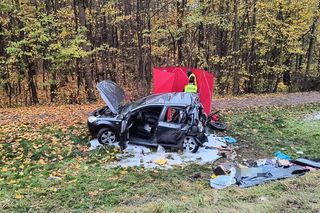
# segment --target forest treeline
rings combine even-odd
[[[46,102],[59,102],[76,103],[96,100],[95,84],[102,79],[112,79],[124,87],[134,97],[144,95],[150,92],[153,67],[178,65],[203,68],[216,74],[216,88],[215,93],[226,94],[255,93],[285,91],[303,91],[320,89],[320,38],[319,33],[320,0],[314,0],[0,0],[0,80],[1,106],[27,105]]]

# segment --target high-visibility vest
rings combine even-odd
[[[191,84],[187,84],[184,89],[184,92],[197,93],[197,85]]]

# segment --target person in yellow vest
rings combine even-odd
[[[191,70],[189,70],[187,71],[188,77],[188,83],[184,88],[184,92],[188,92],[197,93],[197,83],[195,74],[193,74]]]

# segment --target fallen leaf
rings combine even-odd
[[[55,192],[59,191],[58,190],[58,189],[54,187],[50,187],[49,190]]]
[[[7,183],[11,185],[17,183],[17,181],[15,180],[11,180]]]
[[[44,160],[43,159],[39,159],[41,160],[38,160],[38,163],[41,165],[45,165],[46,164]]]
[[[126,175],[128,172],[129,171],[123,170],[120,172],[120,175]]]
[[[181,200],[184,201],[188,200],[188,197],[184,196],[181,196]]]
[[[88,192],[89,195],[94,196],[98,195],[99,192],[98,191],[94,191],[92,192]]]
[[[17,199],[22,199],[24,196],[20,194],[16,194],[15,197]]]

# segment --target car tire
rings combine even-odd
[[[117,134],[110,128],[101,128],[98,133],[97,136],[98,142],[103,145],[117,145],[119,144]]]
[[[190,153],[196,153],[198,151],[199,147],[199,145],[194,137],[190,136],[186,136],[183,142],[183,150]]]
[[[210,122],[210,126],[213,130],[224,131],[226,130],[226,125],[218,121],[212,122],[214,121]]]

